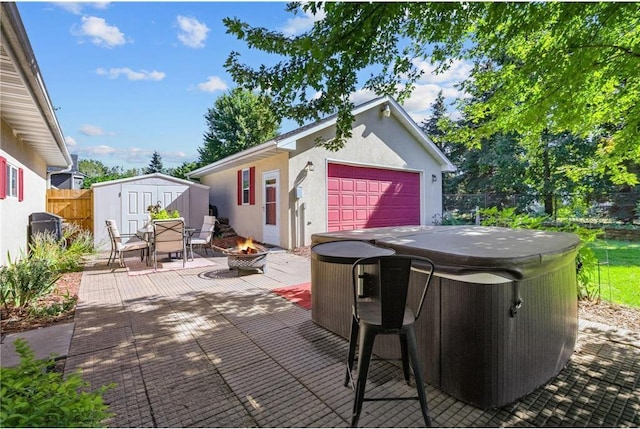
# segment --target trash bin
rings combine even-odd
[[[46,212],[37,212],[31,214],[29,217],[29,232],[30,242],[33,242],[33,238],[35,234],[49,232],[58,242],[63,238],[62,229],[62,224],[63,218],[54,214]]]

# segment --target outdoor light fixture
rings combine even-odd
[[[432,174],[431,179],[432,177],[432,182],[436,182],[437,180],[437,176],[434,174]]]
[[[382,116],[387,118],[390,117],[391,113],[390,106],[387,104],[386,103],[384,107],[381,111]]]
[[[306,165],[306,167],[308,170],[309,171],[314,171],[314,165],[312,161],[308,161]]]

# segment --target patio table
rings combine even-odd
[[[576,267],[575,260],[580,241],[576,235],[556,232],[488,227],[460,226],[402,226],[312,234],[313,249],[318,249],[326,243],[344,240],[358,240],[394,250],[398,253],[428,257],[434,262],[436,270],[425,303],[425,313],[417,322],[416,329],[425,378],[428,383],[468,403],[484,408],[503,406],[534,390],[557,374],[566,364],[574,349],[578,329],[577,306]],[[337,261],[323,260],[312,253],[312,321],[348,339],[351,313],[350,267]],[[374,353],[389,358],[400,356],[397,341],[382,337],[374,346]],[[412,285],[408,299],[410,305],[420,298],[416,285]]]
[[[150,222],[139,228],[136,232],[136,236],[141,239],[148,242],[150,246],[153,245],[153,237],[154,231],[153,224]],[[194,227],[185,227],[184,232],[184,237],[186,241],[186,247],[189,248],[192,236],[198,229]],[[168,255],[171,256],[171,254]]]

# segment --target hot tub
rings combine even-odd
[[[434,261],[436,270],[425,304],[425,311],[418,322],[416,328],[425,377],[427,382],[461,400],[485,409],[505,405],[532,391],[556,375],[566,364],[574,349],[577,333],[577,296],[575,259],[580,242],[576,235],[567,233],[487,227],[461,226],[406,226],[323,233],[312,235],[312,244],[341,240],[359,240],[395,250],[399,254],[410,254],[428,257]],[[351,316],[350,265],[322,262],[312,251],[312,318],[314,322],[348,339]],[[399,357],[399,348],[395,339],[382,337],[376,341],[375,353],[384,357]],[[410,302],[418,302],[419,292],[411,291]]]

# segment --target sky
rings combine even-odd
[[[237,17],[252,26],[261,26],[293,36],[303,33],[322,17],[287,12],[285,2],[91,2],[87,3],[18,1],[17,6],[70,153],[78,155],[79,159],[97,160],[109,167],[119,166],[125,169],[147,167],[155,150],[159,152],[165,169],[198,160],[198,148],[203,146],[207,126],[205,115],[219,97],[236,86],[223,64],[231,51],[238,51],[243,62],[254,67],[274,64],[275,57],[247,47],[245,43],[226,33],[222,18]],[[416,59],[416,64],[426,72],[404,107],[419,125],[429,115],[430,107],[441,89],[448,102],[461,95],[454,85],[467,77],[471,67],[464,63],[456,63],[444,74],[435,76],[428,62]],[[351,96],[354,103],[358,104],[377,96],[368,91],[360,90]],[[283,133],[299,127],[296,122],[284,120],[279,131]]]

